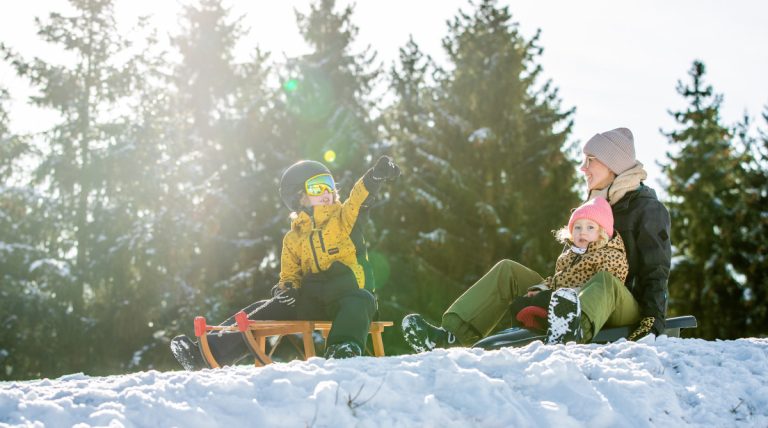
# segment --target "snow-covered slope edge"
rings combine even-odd
[[[632,426],[768,426],[768,339],[744,339],[733,341],[710,341],[661,337],[606,345],[546,346],[537,342],[525,348],[486,352],[478,349],[453,349],[408,356],[330,361],[319,358],[259,368],[241,366],[193,373],[153,371],[106,377],[93,377],[77,374],[51,380],[0,383],[0,426],[159,426],[201,427],[228,426],[365,427],[369,426],[502,427],[514,426],[603,427]]]

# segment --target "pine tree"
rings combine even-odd
[[[58,337],[51,334],[66,315],[66,307],[56,302],[56,289],[69,284],[68,263],[55,259],[40,243],[46,242],[51,231],[46,214],[51,214],[51,200],[25,185],[24,178],[26,172],[20,167],[32,153],[33,149],[25,137],[13,134],[9,128],[10,123],[6,104],[9,100],[8,91],[0,88],[0,271],[0,323],[3,327],[0,332],[0,380],[26,379],[48,373],[51,369],[61,373],[64,365],[56,359],[55,350],[60,342]]]
[[[172,111],[174,123],[174,135],[169,146],[170,158],[175,160],[176,164],[169,179],[172,184],[182,191],[169,198],[166,215],[171,216],[180,227],[172,245],[177,252],[184,254],[186,272],[177,272],[195,292],[194,299],[185,304],[216,318],[214,309],[222,299],[213,292],[213,285],[225,277],[228,261],[234,256],[226,248],[216,248],[220,229],[219,209],[226,207],[222,190],[221,172],[227,169],[225,154],[232,143],[233,114],[232,100],[238,86],[233,54],[234,44],[242,35],[242,30],[237,20],[231,20],[229,13],[218,1],[203,0],[184,7],[181,19],[182,27],[180,33],[171,39],[182,60],[174,69],[171,79],[174,89]]]
[[[269,56],[257,49],[251,62],[235,65],[238,87],[232,95],[235,114],[229,121],[223,164],[217,176],[220,190],[213,198],[218,205],[215,216],[218,223],[215,250],[226,267],[222,272],[222,276],[214,286],[214,291],[224,296],[224,310],[230,313],[257,299],[267,297],[271,288],[277,281],[279,269],[278,262],[286,214],[277,190],[282,156],[275,124],[281,122],[285,116],[285,109],[278,98],[280,93],[267,84],[273,77],[273,68],[267,64]]]
[[[392,238],[386,242],[388,254],[407,253],[408,267],[392,271],[392,301],[399,295],[416,295],[416,299],[395,303],[402,309],[428,313],[436,320],[449,303],[500,259],[509,258],[525,264],[547,276],[560,249],[550,232],[567,222],[569,208],[576,205],[574,165],[566,156],[571,110],[561,111],[559,98],[549,82],[539,85],[541,69],[535,62],[541,51],[537,35],[527,41],[519,32],[507,7],[498,7],[494,1],[481,1],[471,14],[460,12],[449,24],[449,34],[442,42],[450,60],[446,69],[433,69],[412,42],[401,53],[401,70],[393,72],[393,88],[396,92],[397,101],[386,125],[404,169],[403,179],[392,188],[392,199],[398,203],[388,209],[386,226]]]
[[[64,211],[70,213],[65,220],[73,231],[72,244],[76,254],[76,269],[80,279],[74,289],[67,292],[67,297],[76,312],[81,312],[84,305],[84,288],[88,281],[89,246],[92,238],[88,230],[92,209],[91,199],[97,189],[99,178],[94,168],[93,152],[107,144],[114,132],[109,123],[100,123],[110,107],[115,108],[115,101],[129,92],[129,87],[123,83],[128,76],[127,71],[110,62],[113,56],[125,47],[125,42],[117,38],[111,1],[71,1],[77,15],[66,17],[56,13],[51,14],[49,23],[40,24],[39,34],[47,42],[59,45],[75,57],[76,64],[69,66],[46,63],[41,60],[28,61],[4,47],[4,51],[19,75],[27,78],[41,93],[31,99],[35,105],[56,110],[64,121],[47,135],[48,150],[36,173],[36,178],[39,183],[47,182],[49,193],[58,195]]]
[[[98,152],[98,169],[104,172],[102,196],[94,203],[92,233],[98,237],[92,244],[93,262],[90,272],[97,286],[92,287],[88,311],[92,325],[88,330],[87,346],[91,349],[87,372],[101,374],[122,373],[128,370],[160,368],[167,353],[168,331],[178,319],[173,312],[175,298],[179,293],[176,287],[179,281],[176,267],[186,263],[168,243],[179,233],[178,226],[164,214],[169,211],[168,201],[178,192],[170,179],[175,161],[169,158],[167,141],[173,133],[167,101],[169,96],[165,79],[168,73],[163,52],[153,31],[141,22],[133,33],[129,61],[131,95],[121,100],[120,127],[116,129],[114,142]]]
[[[267,64],[268,56],[257,49],[249,62],[236,62],[234,54],[235,45],[248,32],[242,27],[240,18],[232,18],[230,10],[213,0],[203,0],[184,8],[181,32],[172,38],[182,60],[171,72],[172,95],[169,110],[172,132],[168,145],[168,157],[171,161],[168,185],[182,191],[169,194],[164,208],[162,224],[174,232],[166,249],[185,261],[175,269],[179,285],[173,304],[179,319],[186,321],[181,330],[190,332],[192,316],[203,314],[214,320],[226,318],[235,310],[265,296],[277,277],[275,252],[280,243],[279,199],[276,191],[273,148],[275,140],[272,123],[279,121],[281,111],[267,85],[271,71]]]
[[[4,185],[0,189],[0,282],[0,326],[0,380],[37,378],[70,371],[70,360],[59,353],[70,344],[63,325],[72,325],[71,309],[58,299],[57,291],[69,286],[74,279],[70,273],[72,265],[41,245],[57,239],[57,232],[50,223],[50,217],[57,214],[55,201],[29,187]],[[7,183],[13,179],[0,174],[0,179]]]
[[[313,48],[313,52],[304,56],[290,59],[282,77],[285,101],[288,112],[287,122],[281,126],[288,150],[283,152],[287,157],[284,167],[299,159],[312,159],[326,162],[341,185],[343,194],[349,191],[354,182],[365,169],[374,144],[377,140],[377,131],[370,117],[374,106],[371,96],[373,85],[380,72],[374,65],[375,55],[368,52],[353,54],[350,48],[359,30],[352,22],[353,7],[348,6],[339,11],[335,10],[335,0],[321,0],[312,4],[308,14],[296,12],[299,30],[307,44]]]
[[[439,72],[433,60],[423,52],[411,37],[405,47],[400,48],[400,67],[392,67],[389,74],[390,88],[397,97],[395,103],[383,112],[384,138],[392,144],[394,156],[402,171],[402,176],[391,187],[390,203],[375,216],[375,223],[381,231],[378,241],[379,245],[371,254],[380,297],[380,310],[383,319],[398,319],[411,308],[417,308],[421,311],[438,311],[445,307],[445,299],[436,298],[433,291],[447,283],[456,284],[446,273],[440,272],[419,254],[430,237],[440,238],[440,230],[431,231],[429,222],[424,220],[437,218],[444,204],[434,193],[434,185],[424,179],[422,172],[426,163],[439,163],[434,167],[449,166],[446,162],[436,158],[427,151],[433,145],[435,100],[436,94],[434,75]],[[397,344],[388,344],[388,349],[397,349]]]
[[[734,244],[733,267],[734,277],[744,289],[743,301],[745,317],[744,331],[737,332],[737,336],[748,337],[764,336],[768,331],[768,219],[768,165],[768,128],[760,132],[758,138],[750,135],[751,122],[746,116],[744,121],[736,127],[738,146],[743,148],[743,161],[733,173],[740,174],[742,186],[740,190],[738,204],[734,209],[736,214],[733,220],[740,227],[735,231],[737,240]],[[768,124],[768,109],[762,116],[764,123]]]
[[[668,192],[671,199],[669,206],[672,223],[672,240],[676,253],[670,278],[670,307],[674,313],[693,313],[699,317],[698,336],[706,338],[732,338],[740,336],[747,330],[749,313],[746,307],[751,285],[743,279],[744,265],[737,262],[744,257],[753,258],[741,252],[747,244],[743,227],[748,219],[756,219],[745,203],[743,190],[750,187],[745,169],[750,160],[747,152],[737,146],[733,129],[722,124],[720,114],[722,96],[715,94],[712,87],[704,82],[705,65],[697,60],[689,72],[692,81],[688,84],[678,83],[678,93],[688,100],[689,106],[683,111],[671,113],[681,128],[666,134],[671,144],[679,146],[678,153],[668,153],[669,163],[663,167],[669,180]]]
[[[8,183],[12,177],[18,177],[21,172],[19,169],[20,159],[24,156],[28,154],[31,149],[27,141],[18,136],[13,134],[10,130],[10,121],[7,104],[10,100],[10,96],[8,92],[5,88],[0,87],[0,176],[3,180],[3,183]]]
[[[61,284],[55,292],[57,300],[68,307],[70,314],[58,327],[58,334],[68,337],[59,352],[68,358],[68,369],[76,371],[94,367],[88,359],[98,358],[99,352],[90,352],[100,344],[89,341],[88,334],[98,322],[91,315],[89,306],[102,287],[113,281],[105,271],[104,254],[95,250],[96,244],[103,238],[98,231],[111,219],[101,216],[101,208],[111,203],[108,194],[110,183],[109,156],[124,143],[120,138],[126,124],[122,119],[121,102],[131,95],[132,79],[135,75],[127,41],[119,33],[115,24],[112,2],[107,0],[71,0],[72,16],[51,13],[48,22],[38,21],[39,34],[44,41],[60,47],[72,59],[72,63],[58,64],[38,59],[28,61],[3,44],[2,50],[19,75],[26,78],[39,93],[30,99],[35,106],[55,111],[59,116],[59,123],[42,134],[42,140],[36,143],[40,148],[40,156],[34,172],[34,182],[46,196],[55,200],[54,213],[47,218],[56,233],[45,244],[55,257],[73,265],[71,280]]]

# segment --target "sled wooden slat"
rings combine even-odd
[[[314,342],[312,337],[313,331],[319,331],[326,340],[332,325],[332,321],[300,321],[248,320],[247,315],[241,311],[235,317],[237,324],[228,326],[206,326],[204,317],[196,317],[195,322],[195,334],[199,338],[198,342],[201,352],[211,367],[216,369],[220,366],[211,352],[205,333],[218,331],[223,332],[230,332],[239,331],[243,336],[245,342],[254,358],[254,365],[261,366],[272,363],[272,359],[266,352],[266,338],[273,336],[282,336],[294,334],[302,334],[304,358],[307,359],[315,356]],[[385,328],[393,326],[393,321],[375,321],[371,323],[370,330],[374,356],[385,356],[383,341],[381,335]]]

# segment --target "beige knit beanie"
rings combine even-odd
[[[628,170],[637,164],[635,153],[633,136],[630,130],[626,128],[617,128],[609,131],[597,134],[587,141],[583,148],[583,153],[589,156],[593,156],[608,167],[612,171],[618,175]]]

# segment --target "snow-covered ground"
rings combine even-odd
[[[242,426],[292,427],[537,427],[675,427],[682,426],[731,427],[735,426],[768,427],[768,339],[746,339],[716,342],[662,337],[644,339],[638,343],[622,341],[608,345],[567,345],[546,346],[538,342],[524,348],[487,351],[476,349],[441,350],[415,355],[333,361],[316,358],[260,368],[244,366],[196,372],[142,372],[110,377],[92,377],[76,374],[56,379],[0,383],[0,426],[84,427],[88,426],[193,427]]]

